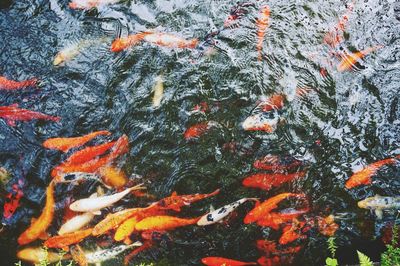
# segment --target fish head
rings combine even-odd
[[[65,57],[63,53],[61,53],[61,52],[57,54],[54,59],[53,64],[53,65],[57,66],[61,64],[65,61]]]

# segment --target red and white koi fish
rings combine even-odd
[[[121,0],[74,0],[69,3],[69,7],[73,9],[90,9],[95,7],[99,7],[112,4],[118,3]]]
[[[245,120],[242,124],[243,129],[247,131],[263,131],[268,133],[272,133],[276,130],[278,122],[279,122],[279,116],[273,113],[272,112],[273,117],[271,118],[269,117],[269,113],[262,113],[264,112],[247,117]]]
[[[16,121],[25,121],[38,120],[36,119],[43,120],[47,120],[57,122],[59,122],[61,118],[59,117],[52,116],[37,112],[19,108],[18,109],[18,105],[14,104],[15,105],[5,106],[0,106],[0,118],[4,119],[8,125],[12,126],[16,126]]]
[[[0,76],[0,90],[15,90],[22,89],[28,87],[32,87],[36,86],[38,80],[34,78],[32,79],[22,81],[18,81],[10,80],[3,76]]]
[[[258,60],[262,60],[262,57],[263,43],[266,30],[268,28],[269,24],[270,12],[270,8],[267,6],[263,6],[260,11],[260,13],[256,23],[258,29],[257,34],[257,42]]]

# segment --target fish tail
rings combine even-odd
[[[143,245],[143,243],[139,241],[137,241],[127,246],[127,248],[135,247],[139,247]]]

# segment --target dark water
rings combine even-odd
[[[39,89],[18,93],[0,93],[1,106],[17,103],[24,108],[62,117],[61,123],[39,121],[22,123],[13,128],[0,120],[0,163],[14,176],[5,187],[7,193],[18,179],[24,180],[24,195],[21,205],[11,219],[3,219],[4,228],[1,241],[2,266],[15,262],[16,238],[27,227],[31,217],[37,217],[43,205],[43,192],[50,180],[49,170],[66,158],[59,153],[42,148],[41,143],[48,138],[58,136],[78,136],[97,130],[110,130],[116,137],[126,133],[130,141],[130,153],[119,162],[128,175],[135,173],[143,176],[149,191],[161,198],[176,190],[182,194],[210,192],[217,188],[223,189],[218,196],[195,204],[181,212],[180,217],[195,217],[208,211],[211,204],[218,207],[244,197],[257,197],[264,199],[285,191],[304,192],[309,196],[313,215],[343,214],[347,219],[337,220],[340,227],[336,234],[339,260],[342,264],[356,262],[356,248],[377,261],[384,247],[380,238],[380,228],[396,217],[387,213],[381,222],[367,211],[357,208],[356,201],[377,194],[398,197],[400,186],[399,165],[385,167],[374,179],[374,184],[349,191],[344,188],[344,183],[354,170],[363,165],[399,154],[400,124],[399,120],[400,56],[400,4],[392,0],[357,1],[349,22],[342,47],[354,51],[380,44],[385,47],[365,57],[358,71],[340,73],[322,61],[328,56],[328,49],[322,42],[323,35],[337,24],[338,19],[346,10],[346,1],[268,1],[271,11],[271,24],[266,34],[264,47],[266,56],[262,62],[257,61],[255,21],[261,2],[255,2],[256,7],[240,21],[240,28],[223,31],[216,39],[217,48],[212,56],[201,56],[199,51],[173,50],[144,43],[121,53],[110,53],[109,48],[114,37],[151,29],[178,34],[187,38],[202,38],[212,29],[221,28],[234,1],[130,1],[84,12],[69,9],[67,0],[0,0],[0,74],[18,80],[36,77],[40,79]],[[172,242],[165,242],[132,260],[133,265],[145,260],[159,265],[199,265],[202,257],[221,256],[253,262],[261,255],[254,245],[257,239],[279,239],[278,233],[255,225],[243,225],[242,218],[253,206],[247,202],[229,223],[205,227],[188,227],[171,232]],[[246,176],[256,172],[251,163],[268,154],[286,156],[301,160],[308,170],[305,178],[291,184],[286,184],[267,193],[242,186],[240,181]],[[281,120],[275,133],[245,132],[240,124],[250,115],[259,98],[281,92],[288,94],[290,101],[279,114]],[[327,254],[326,237],[311,229],[295,261],[295,265],[322,265]],[[56,53],[66,46],[84,39],[105,38],[105,42],[92,45],[64,66],[54,67],[52,62]],[[187,142],[182,136],[187,127],[203,121],[215,121],[222,125],[211,130],[197,141]],[[152,108],[152,90],[157,76],[163,73],[165,93],[160,108]],[[300,86],[312,87],[314,91],[302,98],[295,98],[295,89]],[[211,107],[208,113],[191,112],[194,106],[204,101]],[[57,188],[58,201],[69,191],[64,188]],[[319,72],[321,67],[327,67],[328,75],[325,79]],[[54,225],[49,231],[54,233],[57,229]],[[119,264],[119,259],[109,265]]]

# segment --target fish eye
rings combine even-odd
[[[64,180],[65,180],[69,181],[74,179],[75,177],[75,175],[73,174],[68,174],[64,176]]]

